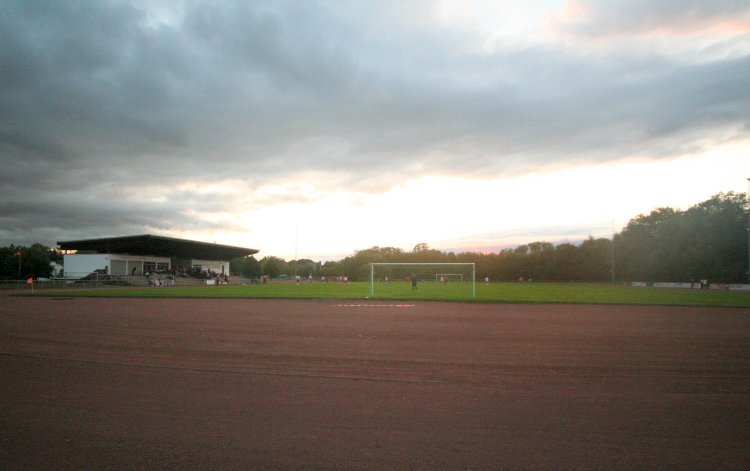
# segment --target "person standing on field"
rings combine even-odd
[[[417,290],[417,277],[415,273],[412,273],[411,276],[411,280],[412,290]]]

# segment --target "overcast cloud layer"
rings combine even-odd
[[[747,139],[750,134],[750,4],[746,1],[583,1],[562,3],[527,33],[504,33],[485,15],[452,24],[434,2],[289,2],[5,1],[0,9],[0,243],[53,242],[79,238],[226,227],[226,222],[203,216],[225,211],[226,200],[205,195],[223,195],[245,209],[279,201],[309,198],[340,188],[376,193],[414,174],[496,177],[584,163],[634,159],[670,159],[715,144]],[[306,175],[314,181],[315,195],[288,190],[270,198],[267,189],[296,175]]]

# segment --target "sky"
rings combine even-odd
[[[559,242],[611,236],[638,215],[660,207],[686,209],[721,192],[747,192],[750,175],[750,3],[745,0],[690,0],[388,1],[128,1],[59,1],[3,0],[0,17],[0,245],[41,243],[54,247],[58,241],[143,234],[155,234],[258,249],[258,255],[333,261],[374,246],[411,249],[419,242],[441,250],[491,252],[533,241]]]

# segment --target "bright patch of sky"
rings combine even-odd
[[[441,250],[493,252],[534,241],[577,242],[590,237],[610,238],[613,231],[618,232],[634,217],[660,207],[684,209],[712,197],[719,191],[746,192],[747,186],[741,175],[750,175],[750,140],[740,144],[714,147],[704,153],[659,162],[637,159],[604,165],[571,167],[508,178],[468,178],[445,176],[427,176],[410,178],[382,193],[370,194],[353,191],[318,192],[308,182],[315,179],[312,175],[258,189],[268,199],[260,208],[243,212],[237,211],[224,215],[227,226],[237,225],[235,232],[224,234],[224,242],[244,246],[255,240],[268,253],[292,259],[334,260],[372,246],[393,246],[408,251],[421,241]],[[297,202],[281,202],[288,193],[310,197]],[[206,239],[205,234],[182,232],[181,236]],[[238,195],[249,189],[237,190]]]
[[[564,10],[566,2],[562,0],[532,0],[524,2],[500,2],[488,0],[443,0],[436,3],[432,15],[439,24],[459,30],[464,34],[476,36],[478,45],[487,52],[492,52],[500,42],[530,42],[543,40],[555,15]]]

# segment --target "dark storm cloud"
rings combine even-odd
[[[406,28],[392,5],[342,9],[312,2],[52,2],[6,1],[0,11],[0,147],[3,241],[17,242],[21,234],[80,231],[145,232],[145,228],[214,227],[194,217],[190,211],[216,211],[202,196],[169,191],[167,202],[148,199],[154,188],[170,189],[187,180],[201,184],[229,178],[247,181],[248,188],[295,171],[318,171],[345,176],[335,179],[365,190],[388,187],[390,178],[422,173],[484,175],[524,172],[539,166],[611,160],[633,156],[669,157],[700,148],[705,141],[746,137],[750,117],[750,56],[744,54],[711,61],[684,61],[643,51],[602,52],[554,44],[501,47],[491,53],[477,51],[466,39],[446,29]],[[608,10],[591,2],[585,22],[565,26],[576,34],[595,35],[622,25],[621,31],[655,30],[661,25],[748,14],[743,2],[693,2],[670,17],[667,8],[646,2],[610,2]]]

